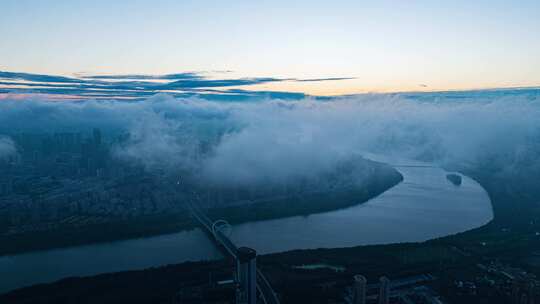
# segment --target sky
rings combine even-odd
[[[275,78],[281,81],[260,81],[236,87],[231,85],[226,89],[297,92],[313,95],[335,95],[371,92],[455,90],[531,86],[540,86],[540,1],[249,1],[155,1],[1,0],[0,8],[0,71],[78,77],[89,75],[120,75],[129,74],[160,75],[193,72],[207,79]],[[340,78],[340,80],[312,81],[297,81],[321,78]]]

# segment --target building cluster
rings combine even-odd
[[[245,304],[268,303],[274,303],[279,304],[279,301],[264,298],[260,293],[265,292],[272,292],[264,289],[270,285],[260,286],[257,277],[257,267],[256,260],[257,254],[255,250],[247,247],[239,247],[237,253],[235,260],[236,265],[233,276],[234,277],[221,280],[213,280],[210,272],[208,285],[205,283],[192,286],[183,286],[176,294],[172,303],[184,304],[199,303],[230,303]]]
[[[511,293],[512,303],[517,304],[536,304],[540,303],[540,285],[536,278],[531,278],[528,276],[523,276],[521,277],[516,277],[512,282],[512,291]]]
[[[37,133],[20,133],[8,134],[16,144],[17,153],[0,160],[0,230],[0,234],[13,234],[53,229],[66,226],[79,226],[142,216],[179,212],[183,212],[182,201],[194,201],[206,208],[243,205],[277,201],[311,195],[315,196],[322,192],[339,191],[353,186],[357,173],[370,174],[363,162],[342,166],[324,176],[300,179],[292,183],[261,183],[254,185],[208,183],[201,181],[196,172],[185,172],[177,183],[179,173],[164,172],[157,170],[145,170],[141,164],[121,160],[112,153],[116,147],[124,145],[130,136],[105,134],[99,129],[94,129],[89,132]]]
[[[180,208],[174,200],[173,194],[165,187],[159,187],[156,176],[144,171],[142,167],[121,161],[112,156],[110,150],[116,139],[105,141],[99,129],[94,129],[90,134],[84,135],[80,133],[31,134],[23,133],[11,135],[17,147],[17,154],[0,161],[0,234],[14,234],[40,230],[47,230],[67,225],[72,226],[79,226],[105,221],[166,212],[176,211]]]
[[[520,268],[513,267],[496,262],[492,262],[488,265],[480,264],[476,265],[484,272],[484,276],[475,282],[469,282],[476,285],[482,284],[486,284],[491,287],[491,288],[500,292],[513,304],[536,304],[540,303],[540,282],[535,275]]]
[[[355,275],[353,278],[353,284],[346,294],[344,302],[352,304],[410,304],[414,303],[419,304],[439,304],[444,303],[439,295],[427,284],[436,278],[428,274],[420,275],[392,280],[384,276],[380,278],[378,283],[371,284],[367,284],[367,279],[361,275]]]

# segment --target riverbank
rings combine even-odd
[[[211,209],[207,211],[210,218],[217,219],[225,219],[231,224],[237,224],[282,218],[296,216],[304,216],[326,212],[345,208],[364,203],[398,184],[403,181],[403,175],[389,165],[371,161],[366,161],[372,164],[373,171],[369,178],[362,185],[362,187],[352,187],[342,188],[332,191],[320,192],[316,190],[303,195],[294,195],[279,199],[262,202],[255,204],[238,207],[220,208]]]
[[[484,189],[476,182],[464,175],[461,187],[456,187],[445,178],[447,171],[431,166],[400,166],[399,170],[405,180],[364,204],[358,204],[347,208],[305,216],[297,216],[236,224],[232,228],[231,238],[236,245],[256,248],[260,255],[298,249],[335,248],[402,242],[419,242],[476,228],[492,219],[491,203]],[[218,250],[200,229],[131,240],[35,252],[11,256],[0,257],[0,274],[10,274],[11,280],[0,283],[0,292],[74,276],[89,276],[104,273],[142,269],[189,261],[212,260],[222,258]]]
[[[125,220],[118,220],[78,227],[66,227],[60,229],[22,234],[0,236],[0,241],[3,245],[0,249],[0,255],[11,255],[34,251],[76,246],[154,236],[190,230],[198,227],[187,212],[182,213],[150,216]],[[306,195],[293,195],[282,198],[239,207],[214,208],[208,211],[212,218],[225,218],[232,224],[302,215],[315,214],[348,207],[365,202],[374,197],[393,187],[403,180],[403,176],[395,169],[385,164],[365,160],[373,166],[373,172],[369,179],[360,188],[346,188],[330,192],[313,192]]]
[[[521,263],[534,254],[540,247],[538,239],[534,232],[540,229],[540,223],[526,221],[531,218],[539,218],[540,212],[534,203],[539,190],[529,189],[525,192],[516,191],[520,182],[495,178],[489,174],[480,172],[467,172],[483,185],[491,198],[495,213],[494,221],[478,229],[421,243],[363,246],[335,249],[296,250],[287,252],[260,256],[257,263],[269,278],[284,303],[315,302],[323,303],[340,298],[342,287],[350,285],[352,275],[362,273],[371,283],[384,274],[391,278],[429,272],[440,278],[436,283],[441,294],[451,297],[453,292],[448,288],[461,273],[476,273],[476,264],[491,259]],[[41,301],[74,303],[82,301],[87,303],[96,302],[170,302],[182,287],[199,286],[208,282],[209,272],[217,280],[230,277],[230,265],[225,261],[186,263],[143,270],[106,274],[90,277],[65,279],[53,284],[40,285],[15,291],[0,297],[0,301],[8,303],[29,303]],[[336,272],[330,269],[306,270],[294,266],[309,264],[327,264],[345,268],[344,272]],[[510,215],[499,214],[511,211],[522,218],[514,218]],[[100,291],[89,294],[87,290]],[[470,303],[463,300],[455,303]]]

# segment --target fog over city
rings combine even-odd
[[[0,158],[2,158],[8,156],[13,155],[16,151],[15,145],[11,139],[7,137],[1,136],[0,139]]]
[[[511,170],[516,166],[535,166],[537,170],[540,151],[540,103],[537,96],[518,92],[510,95],[494,92],[477,93],[458,99],[444,94],[431,98],[399,94],[369,94],[321,100],[308,98],[300,100],[260,99],[244,102],[219,102],[193,98],[175,98],[162,94],[138,102],[115,101],[50,102],[42,98],[30,98],[26,100],[4,100],[0,105],[0,132],[8,134],[18,132],[36,132],[89,131],[93,128],[100,128],[106,133],[118,134],[126,132],[130,135],[128,140],[113,147],[112,152],[118,158],[143,165],[148,169],[185,170],[198,169],[207,178],[215,182],[252,182],[312,176],[328,171],[338,163],[360,153],[369,152],[434,162],[444,166],[473,166],[495,161],[499,170]],[[8,135],[0,138],[0,156],[16,153],[17,148]]]

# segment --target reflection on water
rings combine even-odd
[[[465,231],[485,224],[493,218],[491,203],[485,190],[476,182],[464,175],[461,186],[456,186],[446,179],[446,171],[433,167],[404,166],[396,168],[404,175],[404,181],[371,201],[348,208],[327,213],[250,223],[234,226],[231,238],[236,244],[254,247],[261,253],[270,253],[302,248],[322,248],[349,247],[358,245],[421,241]]]
[[[447,171],[423,164],[390,162],[404,175],[404,181],[367,203],[340,210],[319,214],[248,223],[233,226],[232,240],[240,246],[251,246],[261,253],[279,252],[295,249],[345,247],[368,244],[421,241],[456,233],[478,227],[490,221],[493,216],[491,204],[486,192],[478,183],[464,176],[461,186],[453,185],[446,177]],[[221,256],[201,230],[196,230],[146,238],[23,254],[12,256],[0,257],[0,292],[37,283],[53,281],[68,276],[85,276],[100,273],[145,268],[192,260],[216,259]]]
[[[86,276],[100,273],[149,268],[150,267],[177,263],[190,260],[217,259],[221,257],[220,253],[200,229],[178,233],[138,239],[52,250],[0,257],[0,293],[16,288],[33,284],[52,281],[71,276]]]
[[[309,264],[307,265],[293,266],[293,268],[307,270],[325,269],[329,269],[332,270],[336,272],[343,272],[347,269],[346,268],[341,266],[337,266],[326,264]]]

